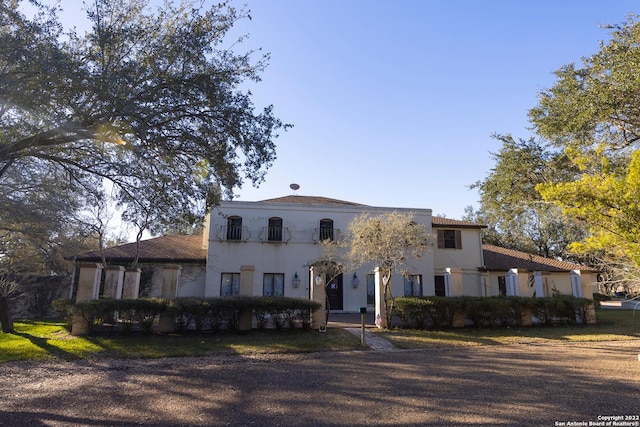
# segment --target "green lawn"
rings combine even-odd
[[[145,358],[212,355],[220,354],[291,353],[298,352],[343,351],[360,349],[360,338],[340,329],[329,328],[326,333],[299,330],[287,331],[254,331],[245,334],[225,333],[204,333],[183,335],[106,335],[90,337],[70,337],[64,322],[46,321],[16,321],[16,334],[0,334],[0,362],[19,360],[34,360],[54,357],[66,360],[97,357],[122,358]],[[598,324],[583,326],[557,326],[547,327],[478,329],[468,328],[458,330],[428,331],[400,330],[374,331],[400,348],[420,348],[506,344],[527,342],[564,341],[580,342],[640,339],[640,312],[617,310],[597,310]]]
[[[598,309],[596,315],[598,323],[594,325],[552,326],[536,326],[524,328],[481,328],[447,329],[440,331],[397,330],[376,332],[399,348],[419,348],[507,344],[533,342],[584,342],[640,339],[640,311],[618,310]]]
[[[122,335],[103,335],[87,337],[74,337],[70,335],[63,322],[41,321],[16,321],[14,334],[0,334],[0,362],[31,359],[32,360],[55,357],[67,360],[96,357],[125,358],[145,358],[191,356],[202,356],[218,354],[282,353],[352,350],[360,348],[359,338],[341,329],[330,329],[325,333],[299,330],[287,331],[253,331],[245,334],[227,333],[208,333],[177,335],[140,334]]]

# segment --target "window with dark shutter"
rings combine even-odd
[[[461,236],[461,230],[437,230],[437,238],[438,248],[443,249],[462,249]]]

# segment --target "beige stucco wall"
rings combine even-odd
[[[314,230],[319,228],[320,219],[331,219],[334,223],[334,228],[344,232],[353,218],[365,211],[373,216],[393,211],[413,213],[415,222],[424,224],[431,233],[431,209],[404,209],[335,205],[314,205],[259,202],[223,202],[210,215],[209,245],[206,274],[205,297],[216,297],[220,295],[221,273],[239,273],[241,265],[252,265],[255,269],[253,288],[253,295],[263,295],[263,274],[268,273],[284,273],[284,296],[309,298],[309,266],[321,256],[321,248],[314,240]],[[366,306],[367,298],[366,273],[372,273],[374,266],[366,265],[355,270],[360,280],[359,286],[354,289],[350,282],[354,271],[345,272],[343,284],[343,311],[357,311],[359,307]],[[246,241],[230,242],[220,240],[220,231],[227,223],[226,217],[236,215],[242,217],[244,226],[252,236]],[[283,225],[291,234],[290,240],[286,243],[261,242],[259,238],[263,228],[267,226],[269,217],[282,217]],[[423,288],[433,288],[433,251],[422,257],[408,262],[413,268],[411,273],[423,275]],[[404,295],[404,283],[399,272],[392,277],[392,292],[396,295]],[[294,288],[291,282],[296,272],[302,282],[298,288]]]

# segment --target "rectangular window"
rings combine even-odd
[[[375,305],[375,275],[373,274],[367,274],[366,276],[367,290],[367,305]]]
[[[443,275],[439,275],[434,277],[435,287],[435,296],[446,296],[446,293],[445,278]]]
[[[462,249],[461,236],[461,230],[437,230],[437,238],[438,248],[443,249]]]
[[[507,293],[506,288],[506,277],[504,276],[498,276],[498,283],[499,291],[499,295],[504,295],[505,297]]]
[[[404,277],[404,292],[405,296],[422,296],[422,275],[412,275],[409,277]]]
[[[220,295],[224,297],[227,296],[235,296],[239,295],[239,289],[240,273],[221,273],[221,282]]]
[[[263,295],[267,297],[273,297],[284,296],[284,273],[265,273],[263,277]]]

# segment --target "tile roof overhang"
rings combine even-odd
[[[151,262],[158,263],[205,263],[207,252],[203,245],[203,235],[169,235],[140,241],[138,262],[143,263]],[[136,243],[130,243],[105,249],[104,253],[107,263],[111,264],[124,263],[129,263],[134,260],[136,252]],[[75,257],[69,258],[79,262],[101,262],[101,256],[100,251],[93,251],[77,255]]]
[[[483,254],[485,267],[484,269],[488,271],[507,271],[512,268],[525,269],[531,271],[566,272],[573,270],[579,270],[589,272],[597,272],[598,270],[590,267],[565,261],[548,258],[511,249],[507,249],[492,245],[483,244]]]

